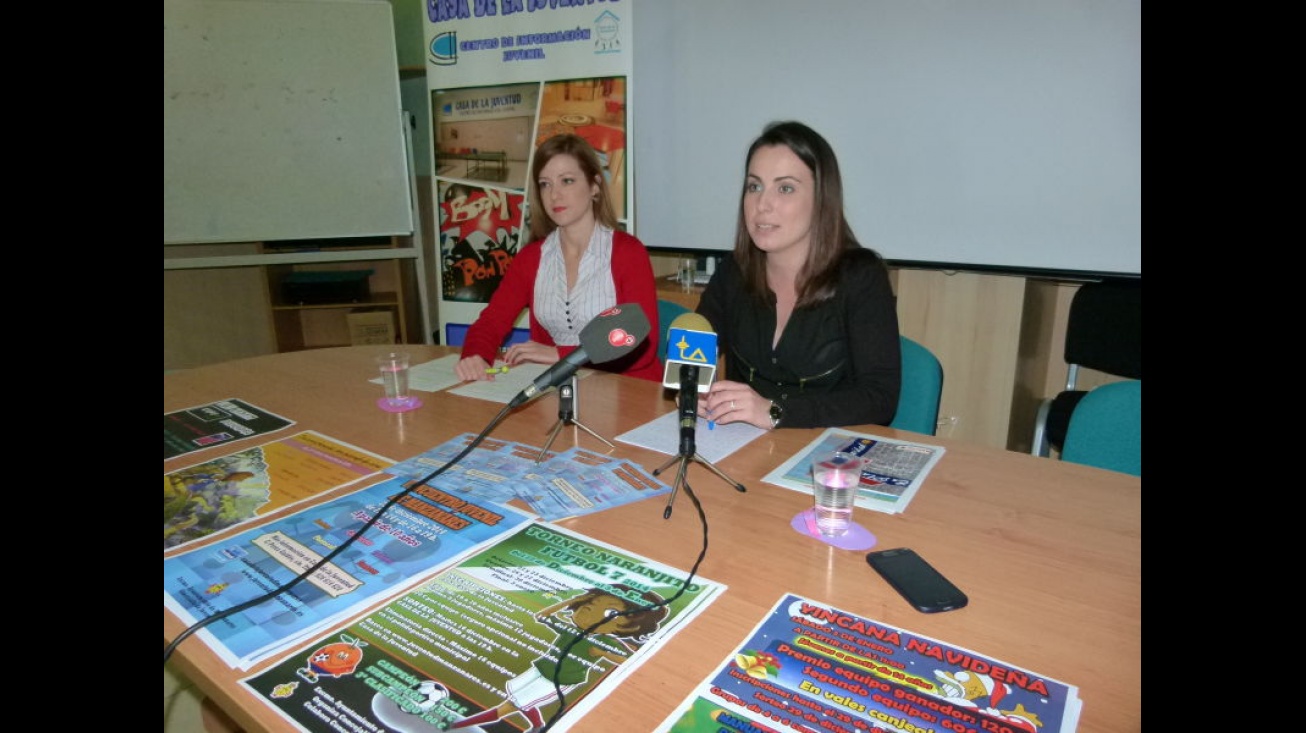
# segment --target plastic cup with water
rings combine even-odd
[[[837,451],[819,456],[812,463],[812,471],[816,525],[822,535],[828,537],[839,537],[844,535],[849,529],[864,460],[855,455]]]
[[[379,401],[382,408],[394,412],[416,408],[421,403],[409,392],[410,361],[408,352],[387,352],[376,357],[376,362],[379,368],[381,382],[384,389],[384,397]]]

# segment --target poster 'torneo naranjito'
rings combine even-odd
[[[686,586],[686,573],[551,525],[536,522],[488,546],[356,622],[298,650],[273,667],[244,681],[260,698],[308,731],[371,730],[426,732],[457,730],[508,733],[541,728],[557,715],[551,730],[565,731],[724,590],[724,586],[696,577]]]

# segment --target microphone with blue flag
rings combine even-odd
[[[718,353],[717,336],[708,320],[700,314],[691,312],[682,314],[673,320],[667,332],[667,344],[663,383],[664,387],[679,389],[683,386],[681,366],[696,367],[697,393],[706,393],[713,382],[717,366]]]
[[[685,479],[686,468],[691,460],[700,462],[715,474],[732,484],[737,491],[746,491],[746,487],[730,478],[710,463],[698,456],[696,447],[697,405],[699,393],[706,393],[712,385],[717,368],[718,338],[709,321],[699,314],[691,312],[675,317],[667,331],[667,345],[663,386],[680,390],[677,398],[679,438],[679,455],[653,472],[654,477],[678,458],[680,465],[675,482],[663,515],[665,520],[670,518],[674,501],[682,484],[688,489]]]

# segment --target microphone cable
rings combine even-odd
[[[703,507],[685,478],[683,487],[697,511],[702,529],[702,544],[701,549],[690,571],[677,592],[667,599],[645,606],[638,606],[625,611],[616,612],[603,618],[584,629],[561,650],[553,675],[552,680],[559,704],[540,732],[547,733],[568,708],[566,698],[560,682],[560,677],[563,664],[575,645],[589,636],[596,629],[616,617],[630,616],[666,607],[684,594],[691,583],[705,557],[708,546],[708,523]],[[585,661],[577,659],[583,665]]]
[[[173,652],[181,642],[209,624],[266,602],[296,586],[331,561],[369,530],[387,510],[418,487],[425,484],[440,475],[463,459],[485,439],[489,434],[509,413],[514,408],[506,404],[484,429],[461,451],[449,461],[394,495],[356,532],[316,563],[288,582],[260,596],[209,616],[194,623],[175,638],[165,649],[164,661],[166,665]]]

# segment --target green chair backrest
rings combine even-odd
[[[901,389],[896,414],[889,427],[930,435],[936,435],[943,380],[943,372],[941,364],[935,355],[926,347],[904,336],[900,336],[902,367]]]
[[[1135,475],[1141,477],[1141,380],[1128,380],[1100,385],[1087,393],[1075,407],[1071,417],[1061,455],[1062,460]]]
[[[682,314],[690,312],[688,308],[677,303],[659,298],[658,303],[659,338],[658,343],[658,360],[665,365],[667,349],[667,333],[673,320]]]

